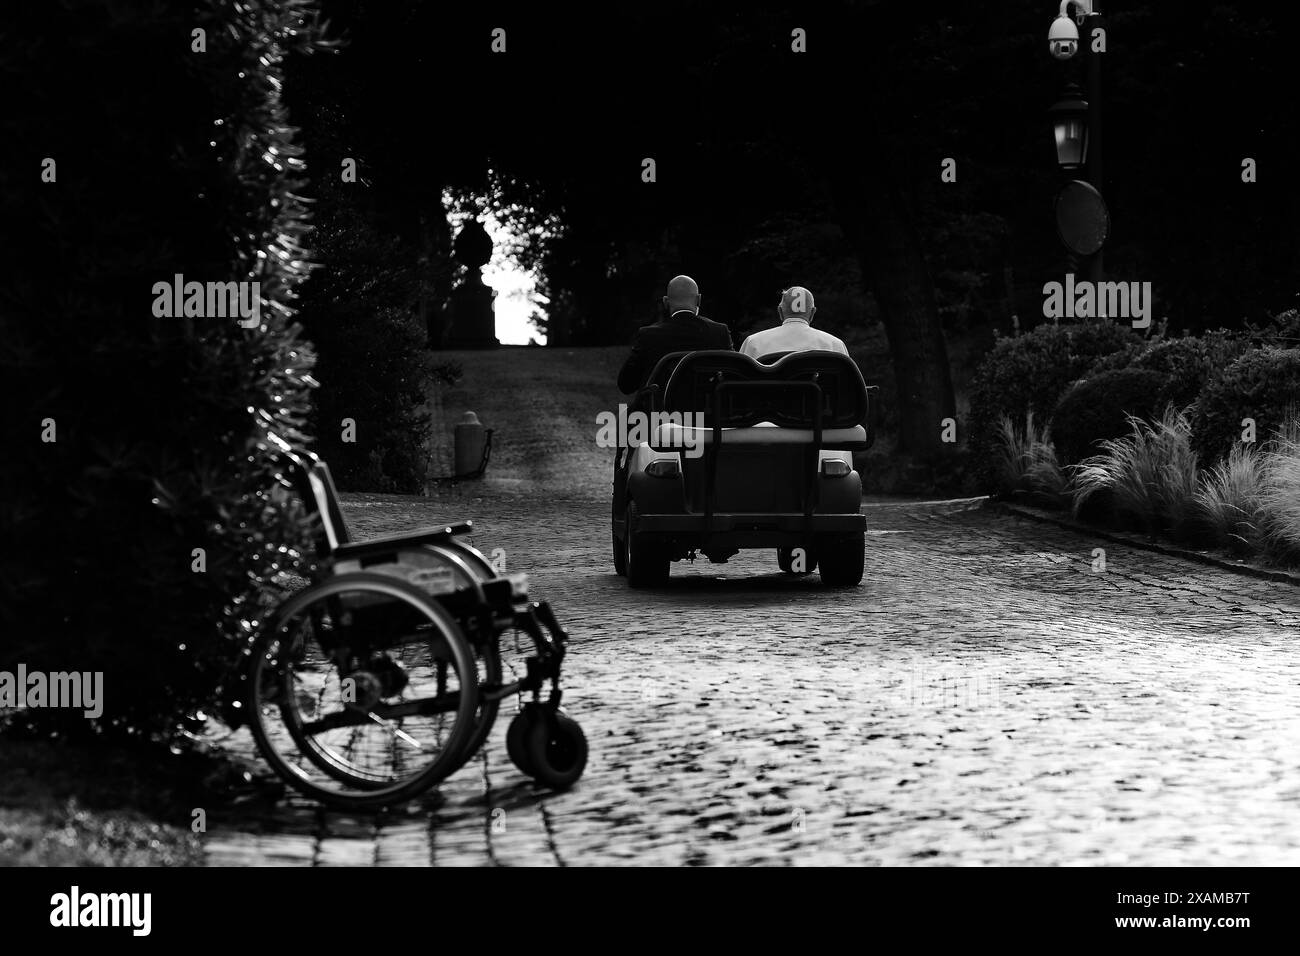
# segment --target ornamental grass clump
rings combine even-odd
[[[1150,533],[1166,531],[1177,537],[1187,537],[1194,531],[1196,514],[1194,502],[1199,486],[1199,469],[1191,445],[1191,423],[1185,412],[1170,405],[1155,422],[1131,416],[1129,435],[1100,442],[1101,452],[1080,462],[1072,477],[1070,491],[1076,516],[1096,495],[1105,494],[1115,516],[1136,523]]]

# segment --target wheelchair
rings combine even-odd
[[[553,789],[566,789],[583,775],[589,749],[580,725],[561,711],[560,671],[568,638],[547,602],[528,599],[526,575],[500,575],[488,558],[464,540],[474,530],[470,521],[377,539],[353,541],[344,519],[327,465],[313,456],[303,457],[284,450],[293,467],[285,482],[298,492],[317,529],[315,563],[308,586],[284,600],[258,629],[241,670],[244,715],[260,752],[279,777],[306,796],[339,808],[379,808],[408,802],[461,768],[488,740],[503,699],[528,697],[507,728],[508,757],[524,774]],[[522,674],[503,680],[502,638],[509,632],[526,637]]]

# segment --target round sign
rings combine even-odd
[[[1108,235],[1110,222],[1108,209],[1102,196],[1091,184],[1078,180],[1071,180],[1056,197],[1055,208],[1058,233],[1066,247],[1076,254],[1090,256],[1101,249]]]

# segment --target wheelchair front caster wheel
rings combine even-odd
[[[555,789],[566,789],[580,778],[585,768],[588,755],[588,745],[584,734],[577,722],[560,713],[541,713],[528,730],[525,740],[526,754],[531,766],[531,774],[537,782]]]
[[[522,773],[530,777],[534,776],[533,764],[528,752],[527,741],[532,728],[541,720],[540,705],[536,703],[526,703],[511,721],[506,733],[506,747],[509,758]]]

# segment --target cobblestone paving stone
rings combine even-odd
[[[453,501],[351,495],[344,505],[359,536],[395,532],[460,516],[475,517],[480,548],[505,548],[510,571],[527,570],[535,596],[550,600],[573,635],[565,673],[565,709],[582,723],[593,749],[585,777],[567,794],[536,789],[504,755],[505,711],[484,751],[416,807],[379,816],[347,816],[290,796],[273,808],[225,817],[207,837],[209,863],[330,865],[869,864],[1295,865],[1300,862],[1300,719],[1298,715],[1300,592],[1288,584],[1254,579],[988,512],[930,513],[921,506],[868,506],[868,567],[862,588],[826,592],[815,579],[779,575],[772,552],[747,552],[725,565],[675,564],[668,589],[634,593],[611,571],[606,502]],[[1093,549],[1105,545],[1107,571],[1093,572]]]

